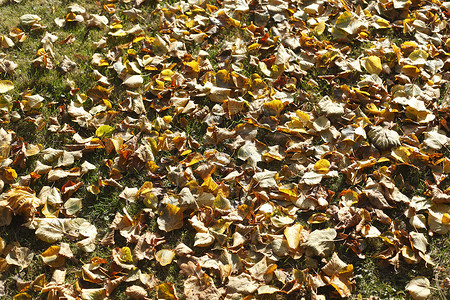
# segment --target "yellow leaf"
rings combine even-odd
[[[214,191],[216,190],[218,186],[211,177],[212,176],[208,176],[204,181],[202,185],[201,186],[206,188],[206,190],[210,191]]]
[[[274,115],[278,116],[284,108],[283,102],[277,99],[270,101],[263,104],[264,111],[269,115]]]
[[[133,260],[130,248],[128,247],[122,247],[120,250],[120,257],[121,261],[126,262],[133,262]]]
[[[308,220],[308,224],[317,224],[322,223],[328,221],[329,218],[326,214],[322,213],[315,213],[317,214],[313,214]]]
[[[148,181],[146,181],[138,191],[137,195],[140,196],[140,195],[144,195],[151,192],[153,188],[153,186],[152,182]]]
[[[419,69],[415,66],[409,65],[405,65],[404,67],[403,65],[401,72],[409,77],[413,78],[417,78],[420,73],[420,69]]]
[[[389,28],[391,27],[389,21],[386,20],[380,17],[375,21],[375,22],[378,28]]]
[[[379,57],[375,56],[368,56],[370,57],[366,58],[363,64],[364,68],[366,69],[369,74],[375,74],[377,75],[381,73],[382,69],[381,60]]]
[[[159,167],[154,161],[148,161],[146,164],[146,168],[148,168],[151,172],[155,172]]]
[[[258,48],[261,47],[261,44],[257,43],[254,43],[249,46],[248,47],[248,51],[250,51]]]
[[[231,75],[227,70],[223,69],[217,72],[215,76],[217,86],[220,87],[228,88],[234,86]]]
[[[323,22],[319,22],[314,28],[314,33],[318,35],[322,35],[326,28],[325,21],[321,21]]]
[[[29,294],[25,293],[20,293],[16,295],[13,298],[13,300],[25,300],[32,299],[32,298]]]
[[[8,181],[12,181],[17,178],[17,174],[15,170],[13,168],[9,167],[5,168],[5,177]]]
[[[14,83],[8,80],[0,80],[0,93],[5,93],[13,89],[14,89]]]
[[[51,246],[45,251],[40,255],[44,263],[54,268],[57,268],[63,266],[65,262],[65,257],[59,254],[60,250],[60,246],[53,245],[55,246]]]
[[[169,76],[169,77],[173,75],[175,73],[170,69],[166,69],[162,70],[160,74],[165,77],[168,76]]]
[[[314,168],[315,171],[321,173],[328,173],[330,165],[330,162],[328,160],[324,159],[321,159],[315,163]]]
[[[427,52],[423,50],[419,49],[415,50],[408,56],[408,58],[417,63],[419,61],[423,63],[427,60],[428,56],[429,56]]]
[[[444,213],[442,219],[442,223],[445,225],[450,225],[450,215],[448,213]]]
[[[200,72],[199,65],[199,63],[197,61],[193,60],[185,64],[187,65],[191,68],[192,68],[193,71],[197,73]]]
[[[194,26],[195,22],[195,21],[191,19],[191,20],[188,21],[184,23],[186,27],[190,29],[191,28]]]
[[[96,136],[101,137],[110,133],[114,131],[114,128],[108,125],[103,125],[98,128],[97,128],[96,132]]]
[[[172,284],[173,283],[167,282],[169,283],[163,283],[157,286],[157,297],[158,299],[171,300],[177,300],[178,298],[176,295],[175,290]]]
[[[68,13],[70,14],[67,14],[65,18],[66,22],[71,22],[75,21],[76,18],[76,14],[72,12]]]
[[[412,41],[407,41],[402,44],[401,45],[401,49],[406,52],[412,51],[416,49],[418,46],[416,42]]]
[[[181,153],[181,156],[185,156],[191,153],[193,151],[189,149],[190,150],[186,150]]]
[[[155,79],[155,81],[153,85],[153,89],[157,90],[158,91],[163,91],[165,86],[164,82],[159,80]]]

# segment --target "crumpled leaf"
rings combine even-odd
[[[203,300],[214,299],[218,299],[223,295],[223,290],[219,290],[216,286],[212,278],[205,273],[202,273],[197,276],[191,276],[187,278],[184,282],[184,293],[187,299],[196,299]]]
[[[96,289],[82,289],[81,292],[81,299],[86,300],[99,300],[106,299],[106,292],[105,288],[98,288]]]
[[[345,110],[344,109],[344,105],[345,104],[334,101],[328,96],[324,96],[317,104],[322,112],[323,111],[328,117],[339,117],[343,115]]]
[[[33,14],[25,14],[20,17],[21,24],[22,23],[24,25],[33,25],[33,24],[38,22],[42,19],[38,16]]]
[[[8,264],[13,265],[19,266],[21,270],[27,268],[30,264],[32,261],[34,256],[34,252],[30,249],[26,247],[16,247],[10,252],[9,252],[5,259]]]
[[[243,295],[246,295],[254,293],[258,288],[258,284],[247,274],[241,274],[237,276],[231,276],[229,277],[229,281],[227,285],[227,292],[231,294],[236,293]]]
[[[0,207],[6,207],[12,212],[23,216],[29,220],[33,218],[37,214],[37,209],[41,204],[41,200],[37,197],[35,195],[30,188],[26,187],[21,187],[19,186],[8,191],[2,195],[0,202]]]
[[[400,146],[401,145],[400,141],[400,137],[396,131],[395,133],[395,131],[378,126],[374,126],[369,130],[368,134],[367,134],[369,138],[375,146],[376,147],[381,150],[386,150],[391,148]]]

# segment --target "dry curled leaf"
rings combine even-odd
[[[400,137],[397,132],[394,131],[389,129],[384,128],[380,126],[374,126],[369,130],[368,134],[367,134],[369,138],[374,145],[376,147],[381,150],[387,150],[391,148],[400,146],[401,145],[400,141]]]

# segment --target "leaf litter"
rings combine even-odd
[[[18,16],[15,26],[1,36],[0,79],[0,109],[2,124],[0,131],[0,226],[21,223],[48,247],[39,253],[15,241],[6,242],[0,237],[0,272],[27,269],[32,261],[40,258],[51,270],[18,285],[15,299],[30,298],[107,299],[121,286],[126,296],[135,299],[254,299],[264,295],[326,297],[349,297],[357,290],[353,261],[369,255],[397,269],[401,265],[435,265],[428,248],[430,239],[450,232],[450,219],[448,94],[449,3],[436,1],[382,1],[378,2],[318,1],[212,1],[192,0],[173,3],[123,0],[97,2],[94,8],[74,3],[52,20],[29,13]],[[15,70],[21,65],[8,53],[29,39],[37,39],[39,45],[26,67],[56,73],[65,80],[67,94],[52,99],[27,83],[28,89],[17,90]],[[80,68],[80,56],[60,54],[77,39],[70,31],[75,27],[98,32],[98,41],[85,40],[92,56],[81,58],[89,65],[90,86],[79,86],[71,73]],[[124,206],[104,228],[97,228],[98,221],[83,217],[88,194],[98,199],[112,191]],[[49,131],[56,137],[68,134],[56,148],[24,138],[17,124],[22,120],[30,123],[37,135]],[[427,299],[431,293],[430,279],[417,275],[404,287],[413,299]],[[144,266],[155,260],[161,269],[177,266],[182,286],[158,279],[157,271]],[[426,187],[419,196],[402,170],[417,171],[427,169],[431,175],[424,180]],[[94,253],[99,246],[108,249],[106,257],[92,256],[88,262],[79,258],[82,252]],[[186,232],[193,238],[188,242],[168,242],[174,233]],[[342,178],[345,188],[333,189],[327,183]],[[76,271],[76,282],[67,280],[69,262]],[[367,248],[369,240],[383,245],[372,254]],[[141,174],[143,182],[126,181]],[[3,5],[21,5],[19,0]],[[93,160],[94,155],[102,155],[102,160]],[[358,53],[362,44],[369,45]]]

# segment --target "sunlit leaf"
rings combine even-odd
[[[385,150],[390,148],[399,146],[401,145],[400,140],[398,133],[392,130],[388,129],[379,126],[375,126],[368,132],[368,136],[374,144],[375,146],[381,150]]]
[[[142,85],[143,83],[143,77],[140,75],[133,75],[129,77],[121,83],[129,88],[136,88]]]
[[[8,264],[13,265],[19,266],[21,270],[22,269],[26,268],[29,266],[33,259],[34,255],[33,251],[26,247],[16,247],[10,252],[9,252],[5,259]]]
[[[171,283],[163,283],[157,286],[157,295],[158,299],[173,300],[177,300],[178,298],[176,295],[175,289]]]
[[[155,253],[155,259],[162,265],[160,266],[165,266],[171,264],[172,261],[175,256],[175,252],[172,250],[166,249],[162,249]]]
[[[168,232],[181,228],[183,225],[183,211],[178,207],[174,205],[170,204],[169,204],[164,208],[163,208],[160,215],[157,220],[158,226],[159,229]]]
[[[13,89],[14,89],[14,85],[12,81],[6,80],[0,80],[0,93],[5,93]]]
[[[364,60],[363,65],[369,74],[374,74],[378,75],[382,71],[382,67],[380,58],[377,56],[369,56]]]
[[[101,300],[106,298],[106,292],[104,288],[98,288],[96,289],[82,289],[81,292],[81,299],[86,300]]]
[[[302,239],[302,235],[301,235],[303,227],[303,226],[297,223],[293,225],[285,228],[284,233],[285,236],[288,244],[290,248],[295,249],[297,248]]]
[[[430,283],[428,279],[424,277],[421,276],[413,278],[411,281],[409,281],[405,288],[409,293],[413,300],[422,300],[426,299],[430,296],[431,292],[430,287]]]
[[[96,136],[101,137],[109,134],[114,131],[114,128],[108,125],[103,125],[99,127],[98,127],[96,131]]]
[[[25,14],[20,17],[21,24],[22,23],[24,25],[31,25],[35,23],[40,21],[42,19],[39,16],[31,14]]]
[[[334,240],[337,235],[336,229],[325,229],[323,230],[315,230],[310,233],[307,241],[305,245],[313,254],[318,256],[325,257],[330,256],[334,249]]]

